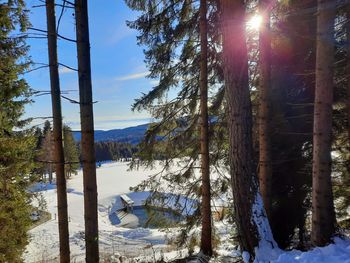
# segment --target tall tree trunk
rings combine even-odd
[[[253,166],[252,117],[252,112],[249,87],[248,82],[248,68],[247,51],[245,33],[245,10],[244,1],[221,0],[221,30],[223,38],[223,56],[225,88],[228,111],[229,146],[229,156],[231,179],[234,200],[235,212],[235,219],[237,227],[241,249],[248,252],[253,256],[260,260],[269,256],[265,253],[260,253],[259,249],[254,250],[261,245],[266,245],[272,248],[276,247],[266,215],[260,193],[258,187],[258,179]]]
[[[66,188],[66,181],[64,169],[64,157],[62,137],[62,124],[61,101],[61,96],[59,79],[57,49],[57,40],[55,10],[55,5],[54,0],[46,0],[47,27],[48,35],[48,50],[50,70],[51,95],[52,99],[53,127],[53,135],[54,149],[53,153],[54,157],[56,175],[57,195],[58,219],[60,250],[60,262],[65,263],[70,262],[69,232],[68,223],[67,197]],[[52,152],[51,148],[49,152]],[[51,163],[50,165],[50,171],[51,169]]]
[[[336,2],[329,0],[318,0],[317,34],[316,67],[316,81],[315,94],[314,117],[313,140],[313,171],[312,194],[312,231],[311,236],[313,244],[319,246],[326,245],[330,240],[335,230],[335,217],[331,178],[331,154],[332,132],[332,114],[333,90],[334,38],[334,25]]]
[[[89,36],[88,17],[88,11],[87,0],[75,0],[76,31],[78,60],[79,83],[80,105],[81,132],[82,136],[81,140],[82,152],[83,175],[84,193],[85,243],[86,241],[86,262],[91,263],[99,262],[98,229],[97,198],[96,165],[94,143],[93,103],[92,96],[91,69]]]
[[[346,16],[348,21],[347,24],[346,28],[347,46],[347,69],[346,71],[347,75],[347,105],[347,109],[348,129],[348,142],[349,152],[350,150],[350,4],[349,2],[346,6]]]
[[[207,16],[207,5],[206,0],[200,0],[200,38],[201,46],[200,77],[200,127],[200,138],[201,160],[202,186],[202,200],[201,209],[202,221],[201,244],[201,250],[205,255],[212,256],[212,245],[211,208],[211,200],[210,177],[209,154],[208,120],[208,109],[207,105],[208,101],[207,60],[207,21],[206,14]]]
[[[271,155],[271,131],[270,124],[271,122],[270,105],[271,75],[271,64],[270,57],[271,51],[270,28],[270,5],[268,0],[260,0],[259,7],[259,12],[263,19],[259,33],[260,71],[259,110],[258,115],[259,113],[259,181],[260,191],[263,199],[266,212],[270,217],[271,203],[272,166]]]

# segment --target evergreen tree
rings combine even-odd
[[[64,158],[63,141],[62,113],[61,104],[61,94],[59,77],[58,66],[57,43],[56,21],[55,10],[55,0],[46,0],[47,35],[48,41],[48,55],[49,65],[50,81],[51,99],[53,123],[52,139],[53,143],[52,159],[54,163],[56,178],[58,226],[59,234],[59,240],[60,262],[65,263],[70,261],[69,231],[68,222],[68,215],[67,192]]]
[[[43,132],[44,135],[48,133],[46,132],[53,130],[51,129],[51,125],[50,121],[46,120],[44,123]]]
[[[45,164],[40,161],[41,157],[41,147],[43,143],[44,137],[42,130],[39,126],[35,129],[34,136],[36,138],[35,157],[36,166],[35,171],[36,174],[40,175],[42,181],[44,181],[45,171]]]
[[[316,19],[315,13],[317,1],[313,0],[278,1],[271,12],[274,18],[267,41],[271,41],[271,52],[266,67],[271,67],[269,93],[261,99],[268,99],[270,128],[264,131],[270,133],[266,138],[270,140],[270,158],[270,194],[270,223],[276,240],[281,247],[289,247],[298,233],[302,248],[308,231],[306,218],[311,207],[312,128],[315,74],[316,34]],[[146,46],[146,61],[149,67],[151,78],[159,78],[159,84],[154,87],[152,91],[137,100],[133,107],[138,110],[149,110],[160,122],[151,125],[140,148],[138,155],[142,164],[152,164],[154,159],[162,159],[165,167],[171,167],[179,157],[186,168],[162,177],[185,190],[192,185],[194,171],[192,161],[197,160],[200,151],[196,145],[199,134],[197,128],[199,117],[198,111],[199,63],[199,1],[172,1],[168,3],[157,5],[157,1],[140,1],[126,0],[130,7],[141,12],[140,18],[128,24],[141,32],[138,38],[139,44]],[[224,108],[225,104],[223,88],[222,51],[221,37],[218,31],[218,1],[208,1],[208,59],[209,114],[216,116],[210,118],[209,126],[211,166],[217,165],[219,160],[226,165],[228,161],[228,136],[226,126],[228,120]],[[256,56],[260,51],[257,47],[257,36],[248,38],[249,79],[250,95],[253,102],[253,131],[259,123],[262,111],[257,108],[259,84],[264,82],[262,71],[254,75],[257,61]],[[349,174],[344,164],[348,165],[347,153],[343,151],[339,160],[339,170],[342,175],[339,184],[348,182]],[[254,133],[253,137],[256,147],[251,156],[254,168],[258,163],[259,139],[258,133]],[[348,199],[345,188],[337,187],[337,193],[343,211]],[[346,127],[346,115],[343,109],[338,118],[337,127]],[[143,184],[139,189],[147,187],[157,189],[157,181],[153,178]],[[339,146],[343,143],[344,133],[337,128],[341,134],[336,135]],[[176,96],[169,98],[168,91],[173,88],[178,92]],[[217,182],[223,189],[227,189],[227,181]],[[257,1],[247,1],[248,8],[253,8]],[[346,88],[339,93],[343,101]],[[272,5],[265,6],[261,7],[265,12]],[[193,193],[200,189],[194,188],[187,191]],[[340,73],[339,80],[344,79],[346,75]],[[265,26],[260,34],[267,34]],[[220,189],[214,193],[223,193]]]
[[[73,134],[71,129],[69,126],[65,125],[63,127],[63,138],[64,150],[65,164],[65,168],[66,178],[70,178],[72,174],[77,174],[77,170],[80,168],[79,159],[79,155],[77,146],[74,140]]]
[[[76,35],[77,43],[78,65],[79,83],[81,135],[83,175],[84,193],[84,208],[85,230],[86,254],[86,262],[91,263],[95,263],[99,262],[98,224],[97,203],[96,161],[94,143],[93,101],[92,96],[91,64],[90,57],[90,43],[89,36],[88,13],[88,5],[87,0],[75,0]]]
[[[350,80],[349,76],[350,68],[350,25],[349,21],[350,15],[350,4],[345,2],[338,6],[338,10],[336,20],[337,27],[335,27],[336,44],[335,61],[335,87],[333,113],[333,141],[332,150],[337,153],[332,159],[332,176],[337,218],[339,225],[346,228],[350,226],[349,213],[348,215],[347,209],[350,205],[350,188],[343,185],[350,185],[350,117]]]
[[[50,184],[52,183],[53,179],[53,149],[53,141],[51,128],[46,129],[45,126],[43,130],[47,132],[42,135],[44,136],[42,140],[41,139],[41,143],[38,155],[38,161],[39,161],[43,171],[44,175],[48,175],[48,180]]]
[[[157,159],[161,158],[164,171],[175,165],[182,167],[175,172],[164,174],[159,174],[142,183],[137,189],[151,188],[155,191],[164,191],[158,183],[158,179],[166,181],[169,185],[183,189],[189,197],[202,199],[202,187],[198,180],[196,173],[200,156],[200,113],[199,109],[200,101],[200,72],[199,67],[201,58],[200,20],[199,9],[199,1],[172,1],[159,5],[157,1],[146,1],[126,0],[127,4],[133,9],[143,12],[138,19],[128,23],[129,27],[139,30],[138,43],[146,47],[145,54],[147,65],[150,71],[149,77],[159,79],[159,83],[147,94],[136,100],[133,110],[148,110],[160,122],[150,125],[134,164],[152,166]],[[217,1],[206,1],[208,5],[207,42],[207,60],[208,94],[209,115],[218,112],[222,113],[223,93],[223,87],[219,80],[222,76],[220,65],[220,48],[215,44],[219,38],[217,28]],[[214,146],[217,150],[210,159],[209,168],[221,162],[224,150],[222,136],[225,131],[218,123],[222,122],[222,114],[217,117],[208,118],[208,136],[214,139],[208,145],[209,152]],[[178,240],[182,244],[188,235],[190,229],[194,224],[199,224],[201,217],[200,208],[200,206],[196,217],[191,217]],[[220,177],[211,182],[212,193],[222,194],[217,190],[228,183]],[[171,95],[171,90],[176,92],[175,96]]]
[[[23,127],[29,122],[21,119],[24,111],[24,106],[29,102],[30,90],[22,75],[29,68],[29,61],[27,55],[28,47],[25,42],[25,38],[24,33],[28,25],[27,15],[24,1],[2,1],[0,4],[0,52],[1,56],[0,65],[0,201],[0,262],[21,262],[22,253],[28,242],[28,237],[27,233],[30,222],[29,213],[30,215],[29,196],[25,189],[33,178],[32,170],[33,166],[34,151],[36,142],[34,136],[28,131],[23,131]]]
[[[112,141],[104,141],[102,142],[96,142],[95,144],[96,156],[96,160],[97,162],[104,161],[124,159],[128,159],[133,157],[138,151],[138,147],[127,143],[124,143]]]
[[[253,125],[251,102],[248,79],[248,61],[246,41],[245,24],[245,4],[240,1],[220,0],[221,12],[221,29],[223,41],[223,63],[227,105],[228,109],[228,125],[230,146],[229,151],[230,170],[235,211],[235,220],[238,232],[240,245],[242,251],[247,251],[253,259],[255,256],[257,260],[263,260],[267,252],[259,253],[259,246],[266,246],[266,248],[272,249],[276,247],[262,201],[259,191],[257,176],[254,171],[253,154],[252,123]]]
[[[108,160],[114,160],[112,151],[113,143],[111,142],[97,142],[96,144],[95,142],[96,160],[97,162]]]
[[[52,154],[53,149],[52,134],[51,124],[50,121],[46,120],[43,127],[42,132],[41,138],[38,138],[39,147],[38,148],[37,157],[42,175],[42,176],[44,180],[47,174],[48,176],[49,183],[52,183],[53,163],[52,165],[53,152]]]
[[[212,255],[212,229],[211,206],[210,172],[209,153],[208,110],[208,61],[207,18],[207,0],[201,0],[200,3],[200,74],[200,93],[199,91],[200,99],[200,141],[201,167],[202,187],[201,185],[202,195],[201,211],[202,221],[201,242],[200,246],[203,254],[210,256]]]
[[[35,132],[34,130],[34,135],[36,139],[37,137],[37,150],[39,149],[43,139],[43,135],[42,130],[40,127],[36,127]]]
[[[335,232],[335,218],[331,177],[331,159],[332,127],[333,84],[334,43],[333,39],[334,31],[334,25],[336,10],[335,1],[330,1],[318,0],[317,35],[316,72],[315,104],[314,115],[313,160],[313,176],[312,199],[312,241],[314,245],[320,246],[325,245],[330,242]]]
[[[347,25],[345,29],[346,31],[347,55],[347,73],[350,74],[350,22],[349,24],[350,18],[350,3],[347,3],[345,7],[346,9],[346,13]],[[348,126],[347,124],[348,132],[348,142],[349,152],[350,150],[350,79],[348,76],[347,81],[347,100],[346,104],[347,112],[347,116]]]
[[[266,0],[259,0],[259,12],[262,17],[262,23],[259,34],[259,65],[260,69],[259,82],[259,112],[258,110],[259,127],[259,184],[267,215],[270,216],[271,210],[271,187],[272,183],[271,136],[271,94],[270,96],[271,88],[271,53],[270,20],[270,16],[271,4]]]
[[[291,245],[296,234],[299,234],[300,246],[304,247],[304,241],[308,237],[307,232],[306,217],[311,208],[310,197],[311,191],[312,141],[312,134],[314,87],[315,75],[311,73],[314,72],[315,62],[316,18],[311,10],[316,10],[316,1],[293,0],[288,2],[281,2],[275,6],[271,13],[277,18],[272,25],[271,34],[272,49],[271,54],[271,70],[270,113],[272,169],[271,199],[272,203],[270,217],[270,221],[274,236],[280,247],[287,247]]]

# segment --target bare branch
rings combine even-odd
[[[47,66],[42,66],[28,70],[28,71],[23,72],[23,74],[26,74],[40,69],[49,67],[49,65],[45,65]]]
[[[58,35],[56,36],[64,40],[68,40],[67,41],[76,43],[77,42],[76,40],[65,37],[57,33],[56,35]],[[35,28],[29,27],[28,26],[28,30],[30,30],[46,33],[47,35],[47,31],[45,30]]]
[[[62,63],[58,63],[59,65],[74,71],[78,72],[78,69],[76,69]]]

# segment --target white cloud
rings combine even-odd
[[[151,80],[150,83],[151,85],[155,86],[159,85],[159,80]]]
[[[119,81],[124,81],[138,79],[144,78],[150,73],[147,71],[144,72],[136,73],[123,76],[117,77],[116,80]]]
[[[59,73],[62,74],[66,74],[75,72],[75,71],[66,67],[63,67],[63,66],[59,68]]]

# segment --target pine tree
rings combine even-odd
[[[24,33],[28,25],[28,20],[24,1],[2,1],[0,4],[0,51],[1,55],[0,64],[0,183],[0,262],[22,262],[22,254],[28,242],[28,236],[27,232],[30,225],[30,220],[29,216],[30,212],[29,199],[30,197],[26,190],[27,187],[33,178],[32,174],[35,144],[34,133],[24,130],[24,126],[28,123],[28,120],[23,120],[24,107],[30,100],[30,88],[22,76],[24,72],[28,69],[30,62],[27,56],[28,47],[25,42],[26,38]]]
[[[267,203],[266,210],[275,239],[281,247],[288,246],[297,232],[303,237],[309,192],[311,188],[310,184],[311,180],[307,173],[310,157],[308,149],[311,139],[310,125],[305,125],[312,116],[307,114],[311,107],[299,106],[307,101],[311,103],[310,95],[312,88],[303,76],[311,76],[305,68],[312,68],[309,64],[313,57],[313,51],[308,44],[313,42],[313,33],[306,40],[303,36],[313,25],[312,14],[298,11],[306,8],[306,1],[286,1],[282,2],[248,1],[247,12],[253,13],[257,11],[262,17],[262,22],[258,31],[247,27],[247,45],[249,65],[249,86],[251,90],[253,121],[254,166],[258,166],[259,184],[261,193],[265,204]],[[270,11],[274,18],[273,22],[270,26]],[[308,5],[312,1],[307,1]],[[305,135],[310,132],[309,136]]]
[[[313,245],[322,246],[330,242],[335,230],[335,217],[332,188],[331,175],[331,155],[332,133],[332,116],[333,94],[333,86],[334,41],[334,25],[336,5],[334,1],[318,0],[317,35],[316,72],[316,83],[315,94],[313,152],[313,176],[312,199],[312,230],[311,234]]]
[[[274,237],[280,247],[284,248],[293,245],[293,240],[298,234],[300,242],[299,246],[303,248],[308,235],[308,227],[306,218],[311,208],[311,199],[312,135],[313,109],[315,74],[314,76],[315,62],[316,18],[313,11],[316,7],[316,1],[312,0],[305,1],[301,0],[294,0],[286,2],[279,2],[271,12],[277,17],[271,25],[271,87],[270,96],[271,116],[270,121],[272,165],[273,175],[271,194],[272,203],[270,217],[269,217]]]
[[[37,163],[37,167],[35,169],[35,173],[39,175],[40,176],[40,180],[44,181],[45,172],[44,167],[44,165],[41,161],[40,163],[41,153],[41,147],[43,143],[44,137],[42,130],[39,126],[35,129],[34,136],[36,138],[35,157],[35,162]]]
[[[55,10],[55,0],[46,0],[47,29],[48,45],[49,70],[50,74],[51,101],[52,106],[53,124],[52,138],[53,144],[53,160],[55,164],[57,195],[57,204],[58,222],[59,238],[60,260],[61,263],[70,262],[69,230],[68,223],[68,214],[67,191],[65,172],[63,143],[62,136],[62,120],[61,97],[60,83],[59,79],[58,66],[57,43],[56,21]]]
[[[65,164],[65,166],[66,178],[70,178],[72,174],[77,174],[77,170],[78,170],[80,166],[79,161],[79,156],[78,149],[74,140],[73,134],[71,129],[69,126],[65,125],[63,127],[63,137]]]
[[[259,184],[267,215],[269,216],[271,211],[271,196],[272,180],[271,131],[271,117],[270,110],[271,104],[270,100],[271,84],[271,50],[270,27],[270,14],[271,4],[265,0],[260,0],[259,5],[259,12],[262,17],[262,23],[259,34],[259,61],[260,73],[259,78],[260,82],[259,89],[259,112],[258,110],[259,125]]]
[[[77,43],[78,65],[79,82],[80,110],[81,130],[82,136],[81,141],[83,173],[84,195],[84,208],[85,230],[86,254],[86,262],[91,263],[95,263],[99,262],[98,218],[97,209],[97,193],[96,170],[96,161],[94,143],[93,101],[92,96],[91,66],[90,55],[89,25],[88,24],[88,6],[87,0],[75,0],[76,34]]]
[[[124,159],[131,158],[138,153],[138,146],[129,144],[128,143],[124,143],[112,141],[104,141],[102,142],[97,142],[95,143],[96,155],[96,160],[97,162],[113,160],[118,160],[124,158]]]
[[[271,225],[279,244],[283,247],[289,246],[294,236],[298,233],[302,245],[305,237],[307,212],[311,207],[310,195],[311,191],[312,135],[314,85],[315,77],[313,73],[315,66],[315,58],[316,20],[312,10],[316,10],[316,0],[295,0],[278,2],[273,12],[276,19],[272,25],[271,36],[271,82],[269,96],[270,108],[270,118],[271,162],[273,177],[271,184]],[[187,190],[194,173],[192,161],[198,159],[200,151],[196,145],[199,134],[196,129],[199,119],[198,109],[199,81],[198,69],[199,61],[199,1],[177,1],[161,5],[151,1],[138,1],[128,0],[127,2],[132,8],[141,12],[140,18],[128,24],[139,31],[139,44],[146,46],[146,60],[149,66],[151,78],[159,77],[159,83],[153,90],[136,101],[134,109],[149,110],[160,122],[151,125],[142,144],[138,156],[143,164],[152,164],[154,159],[162,159],[165,167],[170,167],[177,158],[186,157],[187,165],[181,172],[164,176],[164,179]],[[208,49],[209,93],[214,95],[208,99],[212,105],[209,109],[209,113],[215,116],[209,126],[211,160],[210,165],[217,165],[217,160],[222,160],[226,165],[228,158],[228,136],[225,126],[228,120],[223,107],[225,103],[222,85],[222,68],[221,37],[217,30],[218,26],[218,1],[208,1]],[[255,103],[257,96],[259,74],[249,75],[249,86],[253,88],[250,95]],[[158,188],[156,181],[148,180],[142,187]],[[168,98],[168,91],[176,86],[177,97]],[[250,65],[255,63],[251,46],[248,47]],[[252,155],[253,166],[258,159],[257,150]],[[253,107],[253,117],[258,116],[259,109]],[[227,182],[221,181],[222,189],[227,189]],[[201,189],[193,188],[187,192],[194,192]],[[258,145],[257,135],[254,139],[254,145]],[[255,67],[249,66],[250,74]],[[255,126],[260,120],[253,119]],[[251,6],[255,1],[247,1]],[[213,84],[220,88],[212,89]],[[216,189],[215,193],[223,191]]]
[[[44,135],[48,133],[46,132],[53,130],[51,129],[51,125],[50,121],[46,120],[44,123],[43,132]]]
[[[345,18],[347,21],[345,28],[346,42],[346,54],[347,58],[346,63],[346,74],[350,75],[350,22],[349,24],[350,18],[350,3],[345,4]],[[350,79],[348,76],[346,81],[347,85],[346,93],[347,97],[346,101],[347,117],[347,122],[348,142],[348,150],[350,153]]]
[[[185,191],[188,197],[202,199],[200,183],[197,182],[196,172],[200,158],[200,118],[199,106],[200,102],[200,73],[198,69],[201,61],[201,52],[199,1],[184,0],[167,2],[163,5],[158,5],[156,1],[146,1],[126,0],[127,4],[133,9],[142,13],[138,19],[128,23],[129,27],[139,30],[138,43],[146,47],[145,54],[146,62],[150,72],[149,77],[159,79],[159,84],[154,86],[152,90],[137,100],[133,106],[134,110],[147,110],[160,122],[151,124],[140,147],[137,158],[134,163],[137,168],[140,163],[151,167],[158,158],[163,159],[164,171],[177,164],[182,168],[173,173],[161,174],[151,178],[138,187],[137,190],[149,188],[159,191],[164,191],[157,182],[158,178]],[[220,157],[225,156],[223,134],[227,130],[219,123],[223,123],[223,89],[221,80],[222,74],[220,64],[220,48],[215,44],[219,38],[216,22],[218,18],[217,1],[207,1],[208,8],[207,39],[207,57],[208,95],[208,105],[212,105],[208,110],[208,115],[218,114],[208,120],[208,134],[212,139],[207,147],[216,149],[215,154],[211,154],[210,167],[216,166],[220,167],[223,161]],[[182,231],[179,243],[183,243],[188,236],[189,229],[200,222],[200,207],[198,207],[198,216],[192,217]],[[224,178],[220,177],[211,182],[212,193],[221,194],[220,188],[228,183]],[[176,92],[175,96],[169,95],[171,90]]]
[[[44,134],[41,143],[38,155],[39,163],[40,161],[42,168],[43,166],[43,173],[48,175],[48,180],[51,185],[53,181],[53,150],[54,152],[53,144],[52,133],[51,129],[43,129],[47,131]]]
[[[267,254],[259,254],[259,246],[264,243],[272,249],[276,246],[272,236],[268,221],[259,192],[258,185],[258,179],[253,166],[253,152],[252,129],[252,112],[248,78],[248,64],[247,49],[245,35],[245,7],[243,2],[239,1],[220,0],[221,14],[221,29],[223,41],[223,64],[227,104],[228,110],[228,119],[229,141],[230,145],[229,154],[230,170],[234,203],[235,211],[235,219],[242,251],[247,251],[251,256],[261,260]]]
[[[36,139],[37,137],[37,148],[38,150],[40,146],[42,141],[43,137],[42,129],[40,127],[36,127],[35,132],[34,130],[34,135]]]
[[[200,78],[200,148],[201,160],[202,192],[201,214],[202,218],[201,244],[200,244],[202,253],[209,256],[212,256],[212,241],[211,196],[209,152],[208,108],[208,62],[207,19],[207,0],[201,0],[200,4]]]
[[[52,132],[51,125],[50,121],[46,120],[44,124],[44,126],[42,130],[42,138],[37,140],[40,142],[39,147],[37,154],[37,160],[40,164],[40,171],[41,169],[43,179],[46,180],[46,175],[48,175],[48,180],[51,185],[53,177],[52,179],[53,168],[52,159],[53,153]]]
[[[332,150],[337,152],[337,156],[332,158],[332,173],[334,196],[334,202],[336,206],[337,218],[340,227],[348,228],[350,224],[347,209],[350,204],[350,188],[343,185],[350,185],[350,79],[348,75],[350,71],[350,25],[349,21],[350,15],[350,3],[346,2],[339,5],[335,24],[336,22],[339,26],[335,28],[336,44],[335,61],[336,59],[334,72],[335,84],[333,115],[333,141]]]

